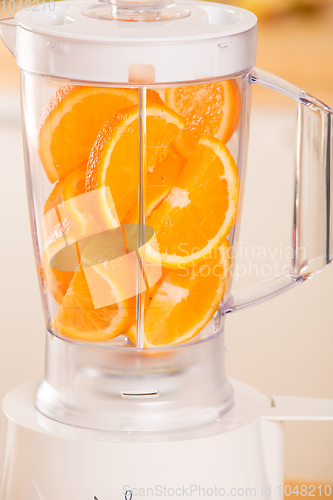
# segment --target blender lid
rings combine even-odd
[[[112,0],[93,3],[89,0],[44,3],[29,11],[23,10],[16,14],[16,34],[15,55],[19,68],[33,73],[79,81],[107,83],[168,83],[229,76],[246,72],[254,66],[256,53],[256,16],[251,12],[231,6],[208,2],[181,0],[175,4],[172,0]]]

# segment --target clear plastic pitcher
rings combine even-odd
[[[34,243],[47,331],[46,372],[36,396],[38,410],[61,422],[96,428],[131,431],[169,429],[201,424],[217,418],[232,406],[233,390],[225,375],[223,331],[226,313],[267,299],[314,275],[331,261],[331,195],[332,111],[325,105],[282,80],[254,68],[256,53],[256,18],[252,13],[238,8],[205,2],[96,3],[66,1],[41,5],[1,23],[1,34],[21,67],[23,121],[27,183]],[[292,272],[237,295],[232,293],[234,256],[244,191],[250,109],[250,93],[253,82],[280,92],[296,100],[298,112]]]

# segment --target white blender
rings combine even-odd
[[[21,69],[22,112],[26,171],[32,230],[47,331],[45,377],[39,385],[31,381],[11,391],[2,402],[5,421],[0,459],[0,500],[101,500],[123,498],[229,496],[279,499],[283,494],[283,420],[333,420],[333,402],[328,400],[265,396],[242,382],[227,379],[225,371],[224,326],[226,314],[270,298],[314,276],[332,261],[332,109],[292,85],[254,67],[256,56],[256,16],[242,9],[208,2],[160,0],[96,2],[86,0],[45,3],[0,22],[0,34]],[[233,295],[231,282],[244,187],[252,83],[273,89],[294,99],[298,107],[292,273]]]

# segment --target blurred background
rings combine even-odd
[[[229,376],[243,380],[268,395],[279,394],[326,398],[333,398],[333,265],[316,278],[272,301],[228,317],[226,338]],[[25,186],[20,122],[19,75],[14,59],[0,42],[0,157],[1,171],[0,194],[0,215],[3,238],[1,242],[0,333],[0,399],[14,386],[30,378],[42,378],[44,357],[44,319],[40,300],[31,241]],[[258,265],[258,276],[253,273],[253,280],[260,279],[260,270],[264,264],[283,261],[283,255],[291,244],[291,223],[295,112],[294,103],[277,94],[258,88],[253,88],[248,177],[240,239],[240,248],[254,247],[251,265]],[[252,10],[258,17],[258,49],[257,66],[288,80],[333,107],[333,0],[230,0],[229,3]],[[333,423],[306,423],[290,422],[285,425],[285,477],[288,484],[333,484]],[[13,5],[0,1],[0,18],[14,16]],[[270,257],[259,262],[258,251],[261,246],[271,250]],[[241,281],[237,279],[235,285],[242,286]],[[245,259],[241,254],[239,263]]]

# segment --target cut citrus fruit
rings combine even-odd
[[[79,263],[77,253],[75,233],[71,220],[75,215],[75,207],[70,206],[69,203],[73,202],[72,198],[76,197],[84,192],[85,180],[85,167],[81,167],[73,172],[63,181],[58,181],[55,186],[44,207],[44,215],[49,212],[49,216],[44,217],[43,231],[46,236],[46,250],[42,253],[41,268],[42,276],[47,288],[56,301],[60,304],[66,292],[74,275],[74,271]],[[62,222],[60,215],[63,206],[62,199],[67,202],[66,208],[70,210],[70,217],[68,217]],[[51,210],[57,206],[57,210],[52,215]],[[54,258],[58,252],[60,252],[60,259],[58,255],[55,262]],[[79,248],[82,250],[83,246],[82,241]],[[48,262],[50,257],[52,265]],[[72,225],[72,231],[69,229]]]
[[[39,154],[47,176],[51,183],[67,175],[78,167],[81,162],[87,162],[89,154],[100,129],[110,117],[121,109],[138,103],[138,90],[66,85],[58,90],[56,94],[50,100],[41,120],[39,139]]]
[[[212,136],[226,143],[237,128],[240,114],[241,102],[239,87],[235,80],[228,80],[220,82],[190,86],[168,88],[165,93],[165,97],[166,105],[170,107],[186,119],[186,125],[175,141],[175,145],[179,153],[185,157],[189,157],[193,152],[201,136],[206,135]]]
[[[60,180],[54,186],[49,196],[46,201],[44,206],[43,215],[47,214],[48,212],[54,208],[59,204],[62,202],[62,194],[63,182],[64,181]]]
[[[93,214],[93,208],[91,205],[88,195],[85,195],[86,165],[84,165],[75,170],[65,178],[63,185],[62,196],[64,203],[59,207],[62,215],[71,219],[75,223],[76,229],[76,235],[79,237],[83,237],[87,235],[87,219],[90,218],[90,226],[91,226]],[[96,232],[98,232],[98,222],[95,217],[95,223]],[[66,216],[63,212],[62,207],[66,206]],[[90,235],[92,232],[90,229]]]
[[[81,256],[83,251],[95,236],[110,229],[107,225],[102,225],[103,220],[95,218],[89,202],[90,201],[85,199],[85,193],[60,204],[54,214],[48,213],[55,216],[52,224],[44,225],[43,229],[47,228],[52,226],[52,231],[47,235],[46,230],[44,235],[45,247],[45,251],[50,265],[53,269],[61,271],[73,271],[77,268],[81,261]],[[81,217],[84,212],[86,221]],[[69,205],[73,200],[77,203]]]
[[[152,172],[147,172],[146,177],[146,197],[145,202],[146,218],[150,215],[153,209],[157,207],[170,192],[181,172],[186,162],[185,160],[172,154],[168,153],[167,157],[155,166]],[[138,223],[138,203],[135,203],[126,216],[124,220],[125,223]]]
[[[209,256],[199,264],[187,269],[177,270],[170,270],[163,282],[155,292],[144,314],[144,347],[164,346],[178,344],[189,340],[196,336],[209,321],[217,310],[226,290],[230,266],[230,245],[226,239],[221,246],[214,249]],[[132,342],[136,343],[136,329],[134,325],[126,333]]]
[[[154,210],[148,218],[146,224],[154,229],[157,243],[157,248],[148,243],[145,250],[146,256],[150,261],[160,263],[164,267],[174,268],[191,266],[204,258],[225,239],[234,223],[236,218],[239,193],[239,179],[236,165],[229,151],[221,141],[208,137],[203,137],[199,142],[195,152],[183,169],[170,193],[164,200],[160,206]]]
[[[134,106],[116,114],[104,125],[92,149],[87,167],[86,191],[91,191],[101,188],[109,188],[114,207],[110,207],[106,199],[101,196],[100,205],[101,212],[112,224],[117,215],[121,223],[126,214],[135,203],[138,197],[140,169],[140,150],[139,115],[138,107]],[[184,120],[178,115],[163,105],[154,103],[148,103],[146,109],[146,170],[152,173],[156,165],[167,156],[170,144],[176,137],[184,124]]]
[[[94,341],[104,341],[112,339],[123,332],[130,326],[129,313],[129,306],[125,304],[114,304],[96,309],[93,304],[85,275],[80,266],[75,272],[74,277],[54,319],[51,323],[51,327],[63,335],[79,340]]]
[[[56,301],[60,304],[63,298],[66,293],[70,283],[74,275],[74,271],[63,271],[52,268],[49,263],[45,250],[42,255],[41,264],[40,266],[42,278],[48,290]]]
[[[43,251],[40,265],[42,278],[48,290],[57,302],[60,304],[74,275],[74,271],[79,263],[78,252],[76,245],[75,231],[68,217],[63,223],[59,218],[59,208],[63,204],[58,204],[56,209],[52,209],[43,217],[43,235],[45,243],[45,250]],[[80,243],[80,248],[83,248],[84,241]]]
[[[63,335],[80,340],[93,341],[105,341],[113,338],[125,331],[133,324],[136,313],[136,296],[132,294],[136,287],[136,272],[138,264],[131,256],[126,255],[122,230],[118,228],[112,232],[107,232],[96,236],[82,253],[82,264],[76,269],[73,279],[56,315],[51,323],[51,327]]]
[[[57,206],[62,203],[62,197],[63,181],[59,180],[54,186],[50,194],[45,203],[43,211],[42,227],[42,231],[44,242],[45,242],[54,229],[58,222],[56,211]]]
[[[164,101],[163,100],[158,92],[152,89],[147,89],[147,101],[151,103],[154,103],[164,105]]]
[[[152,286],[145,291],[145,304],[147,307],[158,289],[164,281],[169,273],[170,271],[169,269],[165,268],[161,268],[161,276],[159,280]]]
[[[79,167],[70,174],[64,179],[62,193],[62,200],[65,201],[69,200],[85,192],[86,168],[86,164]]]

